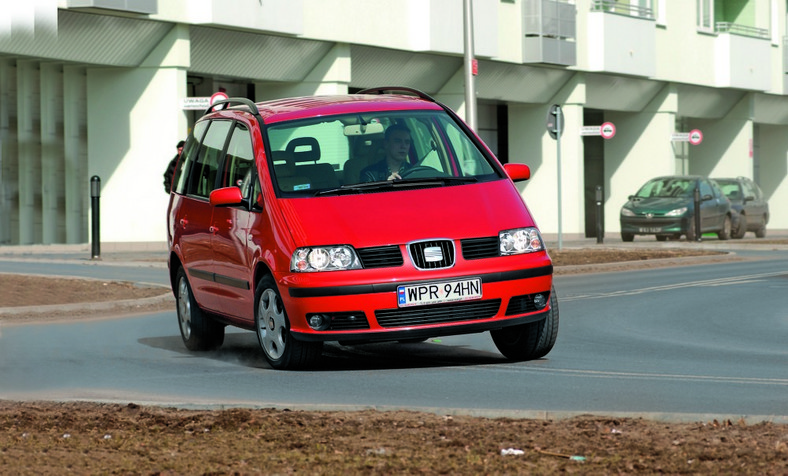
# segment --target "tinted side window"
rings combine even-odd
[[[251,178],[254,165],[254,158],[251,135],[248,129],[243,124],[237,123],[233,130],[227,150],[220,183],[220,187],[237,186],[242,186],[242,191],[245,198],[249,198],[250,191],[248,186],[243,187],[244,183],[248,183]]]
[[[742,181],[742,186],[743,184],[745,198],[760,198],[759,195],[756,191],[753,183],[746,181]]]
[[[212,121],[199,148],[196,159],[189,169],[188,178],[185,185],[184,194],[207,198],[210,193],[215,187],[216,178],[222,152],[232,123],[228,121]]]
[[[196,158],[198,150],[198,145],[207,127],[208,122],[198,122],[194,127],[192,134],[188,137],[175,171],[173,181],[173,192],[183,194],[189,169],[194,162]]]
[[[701,180],[700,183],[700,193],[701,197],[703,197],[707,195],[715,196],[714,192],[713,192],[711,187],[707,181],[705,180]]]

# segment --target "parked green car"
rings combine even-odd
[[[766,234],[766,227],[770,217],[768,203],[758,185],[750,179],[745,177],[719,178],[712,179],[718,184],[725,195],[729,198],[733,211],[732,238],[743,238],[747,231],[754,232],[757,238],[764,238]]]
[[[645,183],[635,195],[631,195],[622,208],[620,216],[621,236],[623,241],[628,242],[633,241],[635,235],[655,235],[657,240],[677,239],[684,234],[688,241],[694,241],[696,237],[694,190],[700,188],[701,233],[715,232],[722,241],[730,238],[732,225],[731,203],[714,181],[702,176],[665,176],[652,179]]]

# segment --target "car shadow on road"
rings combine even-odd
[[[347,346],[334,343],[325,343],[321,357],[316,365],[306,371],[360,371],[472,366],[498,364],[510,362],[498,353],[470,348],[465,345],[447,345],[435,339],[417,343],[384,342]],[[258,369],[272,369],[264,357],[254,333],[226,333],[224,344],[218,349],[213,351],[197,352],[190,351],[184,347],[180,335],[142,338],[137,341],[143,345],[154,348],[178,353],[184,356],[210,359]]]

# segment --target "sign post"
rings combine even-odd
[[[557,141],[557,187],[558,199],[557,203],[558,211],[558,251],[562,250],[562,201],[561,158],[561,143],[560,138],[564,128],[564,119],[562,110],[560,105],[555,104],[549,107],[547,118],[547,131],[550,136]]]

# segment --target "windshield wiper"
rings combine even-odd
[[[363,193],[367,191],[401,188],[413,188],[421,186],[452,185],[466,183],[473,183],[479,180],[475,177],[431,177],[427,178],[408,178],[392,181],[379,181],[344,185],[337,188],[316,191],[313,196],[332,195],[337,195],[357,193]]]
[[[449,185],[467,183],[474,183],[478,181],[478,177],[457,177],[450,176],[446,177],[433,177],[411,178],[405,178],[394,182],[395,187],[398,184],[407,184],[407,186],[412,186],[415,184],[444,184]]]
[[[377,181],[373,182],[369,182],[343,185],[337,188],[321,190],[315,192],[314,196],[334,194],[340,195],[340,194],[363,193],[364,191],[384,189],[389,188],[393,188],[394,181]]]

